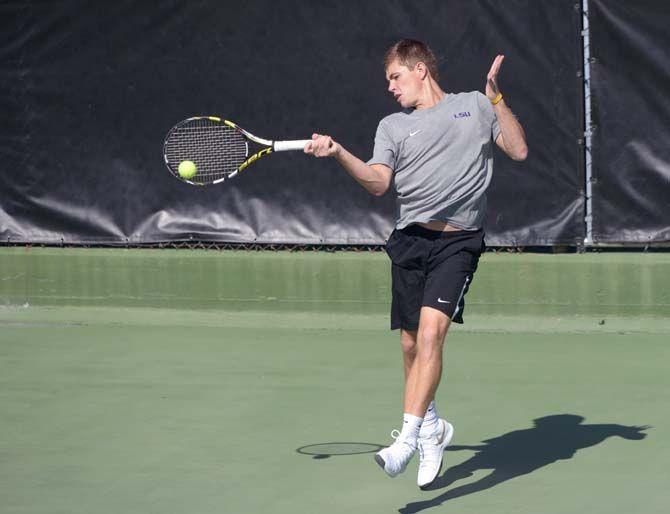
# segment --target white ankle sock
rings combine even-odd
[[[423,420],[420,431],[420,436],[431,436],[439,427],[438,423],[439,417],[436,411],[435,401],[433,400],[429,405]]]
[[[423,419],[415,416],[408,413],[404,413],[403,418],[403,426],[399,438],[414,447],[416,447],[420,429],[423,421]]]

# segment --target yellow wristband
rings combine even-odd
[[[503,97],[502,93],[499,92],[496,97],[492,100],[491,101],[492,105],[496,105],[497,104],[501,101]]]

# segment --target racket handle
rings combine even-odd
[[[302,151],[307,143],[311,142],[311,140],[295,140],[291,141],[274,141],[273,146],[274,151],[278,152],[283,151]]]

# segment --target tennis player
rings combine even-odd
[[[404,110],[381,119],[376,132],[373,157],[366,163],[356,157],[327,135],[314,134],[304,151],[317,157],[334,157],[354,179],[373,195],[382,196],[394,183],[397,205],[395,229],[388,239],[386,249],[392,263],[391,329],[399,329],[404,363],[405,385],[403,425],[393,444],[374,455],[376,461],[391,478],[403,472],[418,447],[420,460],[417,484],[422,488],[429,486],[441,471],[443,452],[454,434],[453,426],[437,414],[434,397],[441,378],[443,345],[451,322],[463,323],[464,299],[485,246],[482,226],[486,205],[486,191],[492,176],[493,142],[513,160],[524,161],[528,152],[524,130],[507,105],[499,89],[497,78],[504,56],[496,56],[487,76],[485,92],[447,93],[439,86],[436,58],[425,43],[406,39],[396,43],[386,52],[384,61],[388,90]]]

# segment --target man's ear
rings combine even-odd
[[[419,73],[422,80],[426,78],[428,71],[427,66],[422,62],[420,61],[416,63],[415,68]]]

